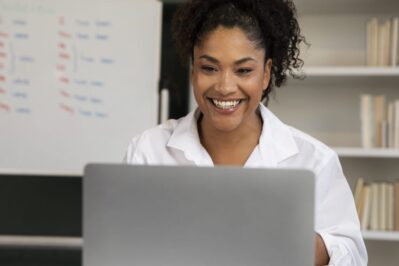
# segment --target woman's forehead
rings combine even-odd
[[[258,48],[255,42],[248,39],[247,35],[243,30],[238,27],[228,28],[220,26],[214,30],[206,34],[201,40],[194,48],[194,57],[198,58],[205,54],[217,58],[225,58],[238,59],[246,57],[251,57],[260,59],[263,63],[264,53],[264,49]]]

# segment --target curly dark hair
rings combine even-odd
[[[305,38],[301,34],[296,15],[296,8],[291,0],[191,0],[182,5],[176,12],[173,19],[172,32],[176,47],[183,61],[187,62],[188,58],[193,57],[194,46],[198,45],[203,37],[208,33],[220,26],[229,28],[238,27],[246,33],[248,39],[254,42],[257,48],[263,48],[265,51],[265,64],[268,59],[272,59],[271,80],[267,88],[262,95],[262,99],[267,104],[269,100],[269,95],[273,90],[274,86],[280,87],[286,80],[287,76],[287,72],[295,78],[300,78],[303,76],[295,74],[294,69],[300,70],[303,65],[303,60],[299,58],[300,51],[299,46],[301,42],[307,44]]]

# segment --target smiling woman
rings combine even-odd
[[[184,61],[192,60],[192,82],[194,93],[198,106],[197,110],[178,120],[170,120],[133,138],[126,153],[125,162],[133,164],[175,165],[195,165],[200,166],[233,165],[247,167],[307,168],[313,171],[316,177],[315,265],[367,265],[367,255],[361,233],[352,195],[335,152],[310,136],[281,122],[261,101],[267,102],[272,91],[283,84],[286,79],[287,72],[293,75],[293,70],[301,68],[303,62],[299,57],[299,44],[304,41],[296,17],[296,11],[292,0],[191,0],[181,7],[175,15],[173,29],[176,45]]]
[[[261,133],[262,123],[258,110],[258,106],[264,92],[268,86],[270,78],[271,58],[264,64],[265,50],[257,47],[255,43],[249,40],[244,32],[239,27],[229,28],[220,26],[211,32],[194,48],[192,78],[194,93],[201,114],[198,125],[200,138],[203,145],[213,159],[214,164],[244,165],[257,144]],[[226,149],[225,147],[235,145],[233,149]],[[224,138],[223,142],[219,137]]]

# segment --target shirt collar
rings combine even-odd
[[[247,166],[257,165],[261,166],[272,167],[298,153],[298,148],[288,126],[283,123],[267,108],[263,104],[259,104],[259,108],[263,123],[262,132],[260,137],[259,144],[255,149],[259,148],[260,152],[259,161],[255,162],[248,162]],[[180,150],[184,153],[187,159],[194,162],[196,165],[213,166],[211,158],[200,142],[198,131],[197,123],[200,113],[199,109],[197,108],[179,121],[170,138],[167,144],[168,147]]]
[[[212,160],[207,152],[200,142],[199,136],[198,132],[197,121],[200,115],[198,107],[196,110],[191,112],[186,116],[181,119],[174,130],[167,144],[167,147],[174,148],[182,151],[187,159],[194,162],[197,165],[209,166],[213,166]]]
[[[288,126],[286,125],[273,114],[267,107],[260,103],[259,108],[263,123],[262,131],[259,142],[259,146],[262,160],[268,166],[275,166],[285,160],[293,156],[299,152],[297,145],[290,130]]]

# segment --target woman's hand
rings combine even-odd
[[[316,242],[315,249],[315,264],[316,266],[327,265],[329,262],[329,255],[328,255],[326,247],[323,240],[319,234],[316,234],[315,239],[315,244]]]

